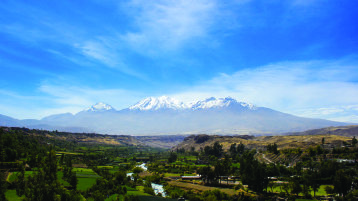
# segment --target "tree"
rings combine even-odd
[[[218,157],[222,156],[223,152],[223,146],[217,141],[216,141],[213,146],[213,156],[214,154],[217,158]]]
[[[168,159],[168,163],[172,163],[176,161],[177,159],[177,154],[173,152],[171,152],[169,158]]]
[[[215,173],[211,168],[210,166],[206,166],[204,167],[200,167],[197,172],[198,172],[199,175],[201,175],[205,183],[213,183],[215,180]]]
[[[24,193],[25,189],[25,166],[23,162],[22,165],[20,167],[20,171],[17,176],[16,187],[16,194],[21,197],[25,192]]]
[[[302,192],[302,188],[299,181],[299,177],[293,177],[290,182],[289,185],[290,185],[291,193],[296,194],[297,197],[299,193]]]
[[[337,171],[333,181],[334,189],[335,192],[343,196],[346,195],[351,188],[352,181],[351,177],[347,176],[344,171],[344,170],[341,169]]]
[[[352,146],[355,146],[356,145],[358,140],[355,138],[355,135],[352,140]]]
[[[236,158],[234,157],[238,154],[237,153],[236,143],[232,144],[231,145],[229,151],[231,155],[232,158]]]
[[[325,188],[324,188],[327,194],[330,195],[334,194],[334,190],[333,187],[329,186],[325,186]]]
[[[73,189],[76,190],[77,189],[78,179],[75,172],[73,172],[69,180],[69,182]]]
[[[94,200],[95,201],[104,201],[105,200],[105,196],[98,190],[94,192],[92,196]]]
[[[311,187],[314,193],[314,198],[315,196],[315,194],[318,190],[320,186],[318,182],[319,176],[318,172],[317,171],[313,171],[311,175],[310,184]]]
[[[239,154],[243,154],[245,150],[245,145],[241,143],[241,142],[240,140],[240,144],[237,145],[237,153]]]
[[[269,144],[267,147],[267,151],[272,152],[270,153],[278,154],[278,147],[276,143],[272,144]]]
[[[260,193],[265,189],[267,189],[268,182],[267,173],[267,169],[266,164],[258,162],[258,161],[254,159],[254,154],[256,153],[256,149],[251,151],[246,151],[240,159],[240,172],[242,180],[243,183],[246,184],[253,190]]]
[[[46,157],[42,161],[40,164],[39,169],[26,179],[24,192],[25,196],[25,200],[38,201],[56,201],[61,199],[61,197],[66,197],[67,192],[63,188],[60,183],[57,179],[57,164],[56,153],[51,149]],[[70,196],[71,200],[74,200],[78,198],[78,196]]]
[[[325,138],[323,136],[322,140],[322,144],[323,146],[325,142]]]
[[[137,174],[143,172],[144,170],[140,167],[136,167],[134,168],[133,169],[133,173]],[[176,160],[176,159],[175,158],[175,160]]]
[[[289,183],[283,183],[282,188],[286,193],[288,196],[289,194],[290,187]]]
[[[7,185],[5,179],[5,175],[4,173],[0,171],[0,200],[5,200],[3,201],[7,200],[5,196],[5,193],[7,189]]]

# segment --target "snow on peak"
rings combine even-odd
[[[102,102],[99,102],[94,105],[84,110],[87,111],[93,112],[100,111],[110,111],[115,109],[112,106]]]
[[[242,102],[238,102],[238,101],[230,97],[223,98],[219,98],[211,97],[212,98],[208,98],[202,101],[199,101],[193,104],[192,103],[191,109],[195,110],[200,109],[216,108],[223,107],[227,107],[233,104],[239,104],[243,107],[246,107],[250,109],[254,109],[255,107],[251,104]]]
[[[151,97],[144,99],[140,101],[136,104],[128,108],[131,110],[150,110],[169,109],[184,109],[188,107],[182,102],[178,100],[166,96],[163,96],[159,97]]]

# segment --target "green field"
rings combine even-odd
[[[80,177],[79,179],[78,177],[78,181],[77,188],[79,190],[86,190],[96,183],[96,178],[84,178]]]
[[[80,190],[86,190],[92,186],[92,185],[96,183],[96,179],[99,178],[100,178],[92,169],[80,168],[73,168],[73,169],[76,173],[76,175],[78,179],[77,189]]]
[[[164,176],[167,177],[178,177],[182,174],[176,173],[165,173]],[[184,174],[184,176],[196,176],[196,174]]]
[[[16,190],[7,190],[5,194],[6,197],[8,201],[21,201],[24,196],[21,198],[20,197],[16,195]]]
[[[65,186],[70,186],[70,184],[66,181],[62,179],[63,175],[63,172],[59,171],[58,170],[57,175],[58,181]]]
[[[321,185],[319,189],[318,188],[318,192],[317,190],[315,194],[317,196],[324,196],[328,194],[325,191],[325,187],[328,186],[334,187],[330,185]],[[277,193],[284,192],[286,191],[282,190],[281,192],[281,187],[279,186],[275,186],[277,187],[273,188],[273,192]],[[314,194],[314,193],[312,190],[311,193],[312,197]],[[271,192],[271,188],[267,188],[269,189],[267,190]],[[302,196],[303,195],[302,193],[298,194]]]
[[[7,181],[12,182],[15,180],[16,180],[17,177],[20,172],[12,172],[10,176],[9,176]],[[33,174],[33,171],[25,171],[25,177],[26,177]]]
[[[127,191],[128,196],[129,195],[144,196],[152,196],[148,194],[140,191]]]
[[[56,155],[60,155],[64,154],[71,155],[83,155],[83,153],[71,152],[57,152]]]
[[[120,197],[119,201],[120,199],[120,201],[124,200],[123,195],[114,194],[105,199],[105,201],[115,201],[116,200],[119,195]]]

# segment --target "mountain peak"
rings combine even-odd
[[[115,110],[111,105],[101,102],[99,102],[86,109],[84,111],[92,112],[103,111],[110,111]]]
[[[230,97],[220,98],[211,97],[201,101],[199,101],[193,104],[192,104],[191,108],[194,110],[201,109],[218,108],[223,107],[227,107],[233,104],[238,104],[242,106],[250,109],[254,109],[256,107],[252,105],[253,104],[243,102],[239,102],[236,100]]]
[[[182,102],[173,98],[165,96],[160,96],[162,97],[149,97],[142,100],[137,103],[129,108],[131,110],[150,110],[169,109],[185,109],[186,107],[186,105]]]
[[[249,103],[242,102],[238,102],[238,101],[230,97],[220,98],[211,97],[204,100],[195,102],[190,104],[186,104],[180,101],[170,97],[164,96],[160,96],[162,97],[149,97],[142,100],[137,103],[129,108],[131,110],[142,110],[140,111],[149,110],[172,109],[176,110],[187,109],[194,110],[203,109],[218,108],[232,106],[230,105],[236,104],[249,109],[255,109],[256,107]]]

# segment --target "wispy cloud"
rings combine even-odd
[[[322,118],[331,120],[336,121],[349,122],[354,123],[358,123],[358,105],[345,105],[343,106],[335,106],[323,108],[309,108],[309,107],[295,111],[294,113],[299,114],[302,116],[314,118]]]
[[[324,118],[333,113],[339,112],[336,106],[345,107],[353,114],[358,114],[348,107],[357,104],[358,100],[358,72],[353,69],[358,69],[358,64],[357,60],[344,59],[335,61],[308,61],[286,62],[277,63],[260,67],[253,69],[240,70],[230,75],[226,74],[222,74],[214,78],[209,81],[198,85],[179,93],[174,94],[175,97],[188,101],[195,99],[202,99],[213,95],[218,96],[231,96],[243,101],[251,102],[259,106],[263,106],[298,115],[312,117],[319,117]],[[313,115],[308,113],[309,108],[327,108],[320,110],[315,110],[321,115]]]
[[[102,39],[95,41],[88,41],[84,42],[82,45],[75,45],[81,50],[84,55],[88,57],[99,61],[103,64],[108,67],[119,71],[128,75],[136,77],[142,79],[146,79],[146,76],[131,68],[123,61],[124,57],[123,57],[116,46],[117,43],[114,40],[113,42],[107,41],[111,39],[102,38]]]
[[[129,25],[125,29],[119,26],[114,28],[114,30],[106,34],[101,34],[78,43],[75,45],[85,56],[101,62],[107,66],[143,80],[147,79],[140,67],[131,65],[127,63],[128,59],[133,55],[139,55],[150,58],[157,58],[159,57],[167,59],[168,54],[172,55],[179,52],[184,49],[190,47],[203,46],[207,47],[216,43],[216,39],[211,36],[212,30],[219,29],[217,26],[224,23],[224,12],[220,12],[219,6],[216,1],[203,0],[197,1],[188,1],[182,0],[176,1],[172,0],[166,1],[151,1],[133,0],[125,3],[120,3],[118,14],[126,13],[127,21]]]
[[[24,119],[24,118],[39,119],[49,115],[69,112],[74,114],[98,102],[104,102],[110,104],[117,109],[123,109],[135,103],[144,96],[142,93],[123,89],[98,89],[80,86],[66,85],[65,84],[59,85],[44,83],[38,89],[36,95],[26,95],[11,91],[4,90],[0,90],[0,99],[2,100],[0,103],[0,114],[7,115],[15,118]]]
[[[148,52],[169,51],[175,50],[187,44],[187,42],[200,38],[208,39],[213,27],[220,20],[218,6],[216,1],[201,0],[199,1],[188,1],[182,0],[176,1],[172,0],[168,1],[150,1],[134,0],[129,3],[122,6],[130,16],[136,16],[134,20],[134,31],[130,31],[120,37],[121,39],[128,43],[132,48],[139,52],[147,54]]]
[[[70,112],[75,113],[97,102],[105,102],[112,105],[117,109],[122,109],[136,102],[141,95],[137,92],[121,89],[97,89],[86,87],[74,86],[58,85],[48,84],[44,84],[40,86],[39,90],[55,105],[47,110],[43,110],[49,115],[51,111],[55,111]],[[69,111],[64,110],[67,108],[73,108]]]

